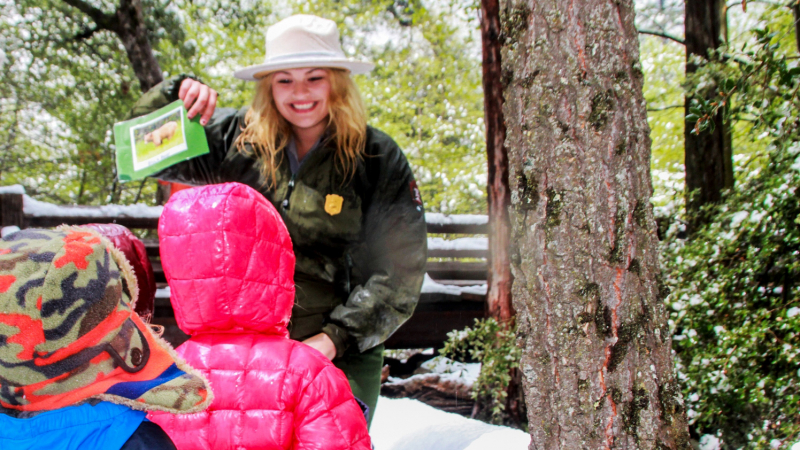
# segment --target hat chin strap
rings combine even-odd
[[[131,319],[128,319],[123,326],[123,329],[119,332],[122,333],[126,327],[131,326],[134,328],[139,335],[143,347],[141,350],[135,347],[130,350],[132,354],[132,359],[135,365],[131,367],[110,343],[106,343],[103,350],[107,352],[117,364],[121,368],[128,373],[136,373],[143,370],[149,360],[150,354],[149,344],[142,331],[135,325]],[[136,351],[141,353],[140,357],[134,357]],[[135,363],[135,359],[141,359],[138,364]]]

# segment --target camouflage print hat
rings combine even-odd
[[[97,398],[143,410],[157,410],[175,413],[199,412],[205,409],[213,399],[207,380],[178,356],[167,343],[152,333],[131,308],[138,291],[131,267],[122,254],[100,235],[86,228],[64,227],[58,230],[27,229],[11,234],[0,240],[0,406],[27,411],[51,410],[79,403],[90,398]]]

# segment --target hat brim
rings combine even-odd
[[[257,81],[272,72],[283,70],[303,68],[336,68],[348,70],[355,75],[367,73],[374,69],[374,64],[368,62],[351,60],[340,58],[316,58],[314,59],[302,58],[291,60],[284,60],[277,62],[257,64],[238,70],[234,72],[234,77],[246,81]]]

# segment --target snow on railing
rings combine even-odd
[[[68,223],[72,218],[77,222],[84,223],[93,218],[111,221],[118,219],[132,219],[138,222],[127,224],[133,227],[154,227],[163,209],[161,206],[148,206],[143,204],[129,205],[77,206],[58,205],[37,200],[25,194],[25,188],[19,184],[9,186],[0,186],[0,194],[17,194],[23,196],[23,214],[29,218],[62,220]],[[484,215],[446,215],[439,213],[428,213],[425,215],[428,232],[437,233],[485,234],[487,230],[488,216]],[[485,251],[488,247],[485,238],[465,238],[447,241],[441,239],[429,240],[429,246],[430,250],[457,251],[463,250],[478,251]],[[46,220],[33,220],[37,226],[52,226],[50,222]]]
[[[425,215],[426,223],[430,224],[445,225],[484,225],[488,224],[488,215],[468,215],[464,214],[446,215],[439,213],[426,213]]]
[[[164,207],[158,206],[150,206],[142,204],[128,205],[77,206],[71,206],[57,205],[36,200],[26,195],[23,196],[24,205],[23,211],[27,215],[35,217],[46,217],[51,216],[62,217],[130,217],[152,219],[158,219]]]

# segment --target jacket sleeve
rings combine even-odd
[[[154,178],[191,185],[201,185],[221,183],[231,181],[237,181],[247,184],[256,185],[260,179],[259,170],[252,171],[254,160],[238,152],[234,146],[234,141],[239,134],[246,110],[238,111],[234,109],[217,107],[209,122],[204,128],[209,147],[209,153],[173,165],[155,174]],[[187,75],[179,75],[168,79],[150,89],[139,99],[130,112],[130,117],[135,117],[150,113],[177,100],[180,84],[187,78],[195,78]]]
[[[347,377],[338,369],[329,362],[306,387],[294,412],[295,416],[293,450],[325,449],[330,450],[371,450],[371,444],[366,421],[348,386]]]
[[[356,271],[364,275],[365,282],[352,290],[346,303],[335,308],[331,314],[331,322],[324,331],[330,336],[330,326],[342,328],[332,330],[354,339],[362,352],[382,343],[392,335],[412,314],[417,304],[424,275],[427,253],[426,228],[422,203],[413,175],[405,157],[397,145],[384,134],[380,142],[372,145],[387,147],[376,155],[368,150],[365,159],[368,178],[374,177],[366,203],[363,229],[364,233],[363,245],[353,253],[353,266]]]

